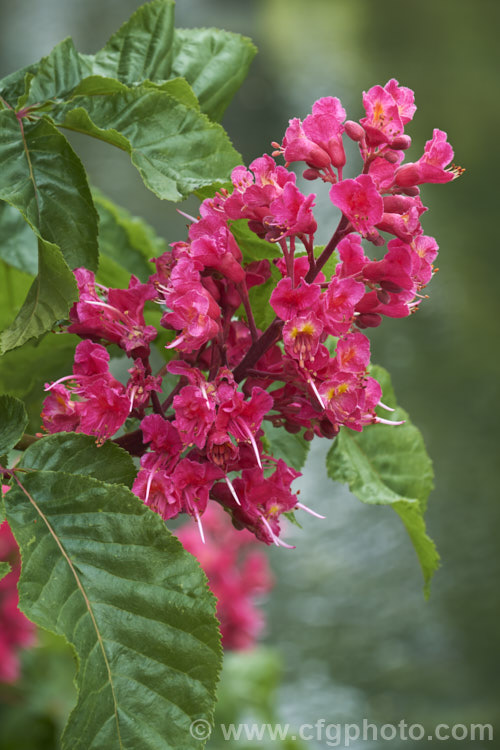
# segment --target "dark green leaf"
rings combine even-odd
[[[37,272],[37,238],[18,210],[0,200],[0,258],[11,266],[34,276]]]
[[[20,464],[23,468],[52,471],[62,471],[68,473],[89,476],[109,484],[121,484],[130,488],[137,474],[131,455],[117,445],[108,441],[98,448],[94,438],[86,435],[65,432],[47,436],[32,445],[25,451]]]
[[[132,273],[145,282],[154,270],[154,266],[150,263],[148,259],[161,255],[166,249],[166,242],[157,236],[151,226],[141,219],[132,215],[123,208],[115,204],[101,193],[94,190],[93,197],[99,216],[99,234],[100,270],[102,270],[103,256],[115,261],[129,273]]]
[[[20,400],[8,395],[0,395],[0,455],[7,453],[13,448],[22,436],[25,430],[28,420],[27,414],[23,404]]]
[[[154,0],[139,8],[133,14],[109,40],[103,49],[94,56],[93,71],[97,75],[115,78],[128,85],[149,79],[153,81],[165,80],[171,77],[171,61],[174,26],[174,0]]]
[[[11,323],[13,318],[19,310],[28,291],[33,282],[33,275],[17,270],[0,259],[0,331]]]
[[[89,85],[91,94],[76,96],[69,101],[54,107],[50,114],[57,125],[101,139],[129,153],[133,163],[139,171],[147,187],[162,199],[179,201],[200,187],[226,180],[232,168],[241,161],[221,126],[209,122],[207,117],[163,90],[146,85],[119,91],[115,82],[110,86],[109,79],[93,77],[89,82],[83,81],[78,90],[82,92]]]
[[[257,51],[249,38],[212,28],[210,29],[176,29],[174,33],[172,70],[172,74],[185,78],[192,87],[200,103],[202,111],[214,120],[219,121],[233,96],[245,79],[251,62]]]
[[[426,534],[423,516],[429,494],[433,486],[433,474],[431,461],[426,451],[421,433],[410,421],[406,412],[396,406],[394,394],[388,373],[382,367],[373,367],[371,373],[382,385],[384,403],[396,409],[390,418],[396,421],[404,419],[406,424],[398,426],[388,426],[381,424],[366,426],[361,433],[342,428],[327,456],[327,471],[332,479],[348,484],[352,492],[366,504],[390,504],[401,517],[414,544],[422,568],[427,592],[432,575],[438,567],[439,557],[433,542]]]
[[[97,215],[94,208],[84,168],[65,137],[45,117],[34,123],[25,123],[23,132],[14,113],[9,110],[0,111],[0,158],[2,162],[2,172],[0,186],[0,198],[19,210],[25,219],[40,238],[58,245],[66,261],[71,268],[82,266],[95,270],[97,266]]]
[[[297,470],[303,469],[310,447],[310,441],[305,440],[300,433],[293,434],[288,432],[283,428],[276,428],[269,421],[264,421],[262,425],[265,435],[269,442],[271,447],[271,453],[276,459],[280,458]]]
[[[22,477],[23,488],[16,486],[5,496],[8,520],[22,551],[23,565],[19,589],[21,606],[27,616],[42,627],[65,636],[78,653],[78,701],[63,735],[62,750],[87,750],[91,747],[113,750],[198,749],[201,744],[190,735],[189,726],[194,719],[211,720],[214,703],[214,691],[221,658],[217,626],[214,614],[214,600],[198,565],[166,528],[162,520],[124,487],[106,484],[87,476],[74,476],[60,472],[39,471]]]
[[[55,245],[39,240],[38,245],[38,275],[33,282],[24,303],[12,324],[0,334],[0,354],[20,346],[30,339],[35,338],[49,330],[60,320],[66,317],[71,303],[77,299],[77,285],[73,274],[65,262],[60,252]]]
[[[18,98],[24,95],[26,90],[26,80],[31,80],[31,78],[36,72],[38,63],[34,63],[12,73],[0,80],[0,96],[13,107],[15,108]]]

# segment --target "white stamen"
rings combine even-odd
[[[311,386],[313,391],[317,398],[322,408],[322,409],[326,409],[325,405],[318,390],[316,386],[311,378],[308,378],[308,381]]]
[[[196,507],[194,507],[193,510],[198,527],[201,539],[203,544],[205,544],[205,539],[202,525],[200,516]]]
[[[69,375],[63,377],[52,383],[44,388],[45,392],[50,390],[60,383],[61,383],[68,380],[75,379],[75,375]]]
[[[299,501],[296,505],[297,508],[299,508],[313,516],[324,520],[326,517],[314,511],[300,502]]]
[[[196,222],[199,220],[195,218],[179,209],[176,209],[178,213],[186,218],[190,221],[192,222]]]
[[[251,443],[254,450],[259,468],[263,468],[255,439],[250,429],[244,422],[239,425],[243,428],[243,430],[247,435]]]
[[[132,411],[133,407],[133,403],[137,389],[137,388],[138,387],[134,386],[131,391],[130,403],[129,407],[129,411]]]
[[[241,503],[234,488],[234,487],[228,477],[226,475],[225,480],[230,490],[233,497],[238,505],[241,506]]]
[[[295,547],[286,543],[282,540],[273,532],[271,527],[267,520],[262,514],[261,519],[265,525],[269,532],[273,540],[273,542],[276,546],[283,547],[289,549],[295,549]]]
[[[124,321],[128,324],[128,320],[126,316],[119,310],[115,307],[106,303],[100,301],[88,300],[81,301],[86,304],[96,305],[110,310],[115,313]]]
[[[379,401],[378,406],[390,412],[394,412],[396,410],[388,406],[381,401]]]
[[[404,424],[406,420],[396,421],[392,421],[381,418],[377,416],[375,419],[375,422],[378,423],[394,426],[396,426]]]
[[[184,335],[181,335],[165,347],[166,349],[170,349],[173,348],[183,341],[184,341],[185,337]]]

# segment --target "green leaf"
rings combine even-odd
[[[17,270],[0,259],[0,330],[8,326],[12,321],[13,316],[18,312],[28,291],[33,281],[33,275]]]
[[[35,338],[49,330],[60,320],[65,318],[72,302],[77,299],[77,285],[73,274],[65,262],[60,252],[56,246],[38,239],[38,275],[33,282],[24,303],[12,324],[0,334],[0,354],[20,346],[30,339]]]
[[[249,291],[249,297],[256,325],[260,330],[264,330],[272,322],[276,316],[274,311],[269,302],[270,297],[278,282],[282,277],[275,265],[271,263],[271,277],[263,284],[252,287]]]
[[[276,428],[269,422],[265,420],[262,425],[265,435],[271,446],[271,454],[278,459],[280,458],[297,470],[303,469],[310,447],[310,441],[305,440],[303,436],[299,433],[293,434],[288,432],[283,428]]]
[[[221,659],[218,631],[214,613],[214,600],[198,565],[166,528],[162,520],[124,487],[106,484],[87,476],[76,476],[59,472],[41,471],[22,476],[22,488],[16,485],[5,497],[8,520],[21,549],[23,564],[19,588],[21,609],[37,624],[68,639],[78,655],[78,703],[70,717],[62,739],[63,750],[86,750],[91,747],[115,750],[189,749],[201,746],[190,734],[189,727],[194,719],[212,720],[214,692]]]
[[[37,238],[18,210],[0,200],[0,257],[11,266],[34,276],[37,272]]]
[[[423,572],[426,593],[433,574],[438,567],[439,557],[434,544],[427,535],[423,518],[429,493],[433,487],[433,473],[431,461],[426,451],[421,433],[410,421],[406,412],[397,406],[388,373],[382,367],[372,367],[371,374],[382,386],[384,403],[396,409],[391,417],[394,421],[407,420],[401,426],[389,426],[381,424],[366,426],[360,434],[342,427],[327,456],[327,472],[332,479],[348,484],[352,492],[365,503],[391,505],[401,518],[412,540]]]
[[[149,79],[153,81],[165,80],[171,77],[171,61],[174,26],[174,0],[154,0],[139,8],[133,14],[109,40],[101,51],[94,56],[93,72],[98,75],[115,78],[128,85]]]
[[[92,73],[92,59],[78,53],[71,38],[67,38],[54,47],[50,53],[37,64],[35,74],[30,80],[28,96],[19,101],[18,106],[26,107],[44,103],[51,99],[62,98],[72,91],[81,80]]]
[[[11,572],[11,566],[6,562],[0,561],[0,580],[4,578],[5,576]]]
[[[22,436],[25,430],[28,420],[27,414],[23,404],[20,400],[8,395],[0,395],[0,455],[7,453],[13,448]]]
[[[14,107],[19,97],[26,93],[26,80],[31,80],[31,78],[36,72],[38,63],[34,63],[12,73],[0,80],[0,96],[13,107]]]
[[[246,77],[250,65],[257,50],[249,38],[217,29],[176,29],[174,33],[172,68],[172,74],[185,78],[191,85],[200,103],[201,110],[213,120],[219,121],[232,98]]]
[[[82,266],[95,270],[97,266],[97,215],[94,208],[84,168],[65,137],[44,117],[33,123],[25,123],[22,131],[14,112],[5,110],[0,112],[0,158],[2,162],[2,172],[0,184],[0,199],[17,208],[39,238],[58,245],[66,261],[71,268]]]
[[[43,401],[47,395],[44,391],[44,385],[72,372],[75,348],[80,339],[76,336],[68,334],[58,335],[48,334],[39,340],[27,343],[21,347],[4,354],[0,361],[0,391],[6,392],[23,400],[29,417],[28,431],[34,433],[39,431],[41,426],[40,414]]]
[[[64,432],[47,436],[33,444],[25,451],[20,464],[23,468],[52,471],[63,471],[68,473],[89,476],[109,484],[122,484],[130,489],[137,474],[131,455],[114,443],[108,441],[98,448],[94,438],[87,435]]]
[[[242,219],[231,222],[230,229],[238,244],[243,255],[244,262],[247,263],[264,259],[280,258],[283,254],[280,247],[276,243],[272,243],[258,237],[254,232],[249,229],[247,219]]]
[[[100,270],[102,270],[103,256],[115,261],[129,273],[135,275],[144,282],[154,270],[154,266],[150,263],[148,259],[161,255],[166,249],[166,242],[156,235],[152,227],[143,220],[130,214],[127,210],[117,205],[98,191],[93,190],[93,197],[99,216],[99,234]]]
[[[147,187],[162,199],[179,201],[200,187],[226,180],[232,168],[240,162],[240,157],[231,144],[225,131],[218,125],[209,121],[207,117],[166,91],[146,85],[128,89],[118,89],[116,83],[104,78],[95,77],[80,84],[78,91],[83,93],[88,85],[91,93],[75,95],[70,101],[55,106],[50,113],[56,125],[98,138],[127,152]]]

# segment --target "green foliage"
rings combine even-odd
[[[38,337],[50,329],[60,320],[65,318],[71,305],[77,298],[77,285],[74,277],[56,245],[38,239],[38,273],[29,290],[26,298],[14,321],[0,335],[0,354],[20,346],[31,339]]]
[[[44,470],[22,475],[22,486],[15,485],[5,497],[8,520],[21,549],[23,568],[20,583],[20,600],[23,611],[37,624],[68,639],[78,656],[78,703],[69,720],[63,738],[63,748],[74,750],[91,746],[137,750],[143,748],[200,747],[189,733],[190,722],[197,718],[211,719],[217,674],[220,664],[220,651],[213,599],[197,564],[168,531],[161,519],[124,487],[80,474]],[[92,466],[94,476],[102,476],[103,467]]]
[[[310,441],[305,440],[301,433],[292,434],[288,432],[283,428],[275,428],[269,421],[263,421],[263,427],[265,436],[269,444],[271,454],[278,459],[280,458],[297,470],[302,469],[305,464],[310,447]]]
[[[6,562],[0,561],[0,580],[6,576],[10,571],[11,569],[10,565]]]
[[[73,474],[93,477],[109,484],[122,484],[130,489],[137,473],[131,456],[117,445],[109,441],[100,447],[96,446],[95,439],[87,435],[71,433],[58,433],[46,437],[33,444],[24,454],[20,464],[24,469],[50,471],[62,471]]]
[[[423,518],[429,493],[433,487],[433,473],[431,461],[426,451],[421,433],[410,421],[406,412],[397,405],[389,375],[382,367],[372,367],[371,373],[382,386],[384,403],[395,409],[391,417],[394,421],[405,420],[404,425],[392,426],[378,424],[365,427],[361,433],[342,427],[327,457],[327,468],[329,476],[336,481],[347,483],[354,494],[365,503],[391,505],[401,518],[412,540],[422,569],[427,593],[432,576],[439,564],[439,557],[434,544],[427,535]]]
[[[174,3],[170,0],[155,0],[138,9],[97,55],[81,55],[69,38],[60,43],[42,61],[0,80],[0,155],[3,167],[0,183],[0,200],[17,209],[39,239],[39,273],[15,322],[1,335],[0,352],[8,351],[47,331],[67,315],[76,291],[65,266],[97,269],[97,215],[82,164],[58,128],[68,128],[105,141],[129,154],[147,186],[160,198],[176,201],[197,190],[223,184],[240,159],[222,127],[208,118],[219,119],[246,74],[255,50],[248,39],[226,32],[199,29],[176,33],[173,24]],[[33,275],[36,271],[35,244],[17,216],[0,204],[0,239],[7,236],[10,241],[0,244],[0,256],[8,265]],[[137,233],[128,245],[126,261],[117,258],[105,236],[113,210],[101,201],[100,212],[105,227],[101,250],[105,256],[101,266],[101,280],[123,282],[126,274],[120,268],[144,277],[146,269],[136,246]],[[51,302],[54,286],[45,274],[49,266],[56,276],[58,291]],[[127,231],[121,218],[116,223]]]
[[[10,396],[4,395],[0,395],[0,455],[7,453],[12,449],[23,435],[28,419],[23,403],[19,400]]]
[[[108,259],[115,262],[129,274],[135,274],[141,281],[145,282],[154,268],[148,259],[161,255],[166,249],[166,244],[143,219],[133,216],[123,208],[117,205],[97,190],[92,190],[93,198],[99,217],[100,282],[110,286],[116,285],[112,277],[102,280],[103,260]],[[107,268],[115,268],[115,264],[110,264]]]

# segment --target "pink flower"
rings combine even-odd
[[[289,278],[284,278],[278,282],[276,287],[271,294],[270,303],[274,311],[281,319],[286,321],[307,310],[314,310],[317,306],[320,296],[320,287],[316,284],[309,284],[302,279],[294,289],[292,286],[292,280]]]
[[[21,565],[18,547],[6,520],[0,527],[0,561],[10,563],[13,569],[0,582],[0,682],[9,683],[15,682],[20,677],[20,669],[18,655],[20,648],[32,646],[35,640],[35,627],[21,612],[18,608],[19,599],[17,588]],[[3,493],[9,490],[9,486],[2,486]]]
[[[366,117],[361,119],[360,124],[365,128],[367,145],[376,146],[383,144],[390,144],[394,139],[402,134],[404,128],[397,101],[387,88],[391,82],[385,87],[375,86],[363,94],[363,103],[366,113]]]
[[[332,186],[330,190],[330,197],[332,201],[343,213],[349,219],[356,231],[365,236],[369,236],[373,231],[375,226],[381,221],[384,211],[383,200],[378,191],[372,178],[368,175],[361,175],[354,179],[348,179]]]
[[[447,167],[453,158],[453,149],[447,141],[447,133],[438,129],[434,129],[432,140],[426,142],[423,156],[416,162],[405,164],[398,168],[395,174],[395,182],[398,186],[406,188],[424,183],[445,183],[455,179],[465,171],[459,167]]]

